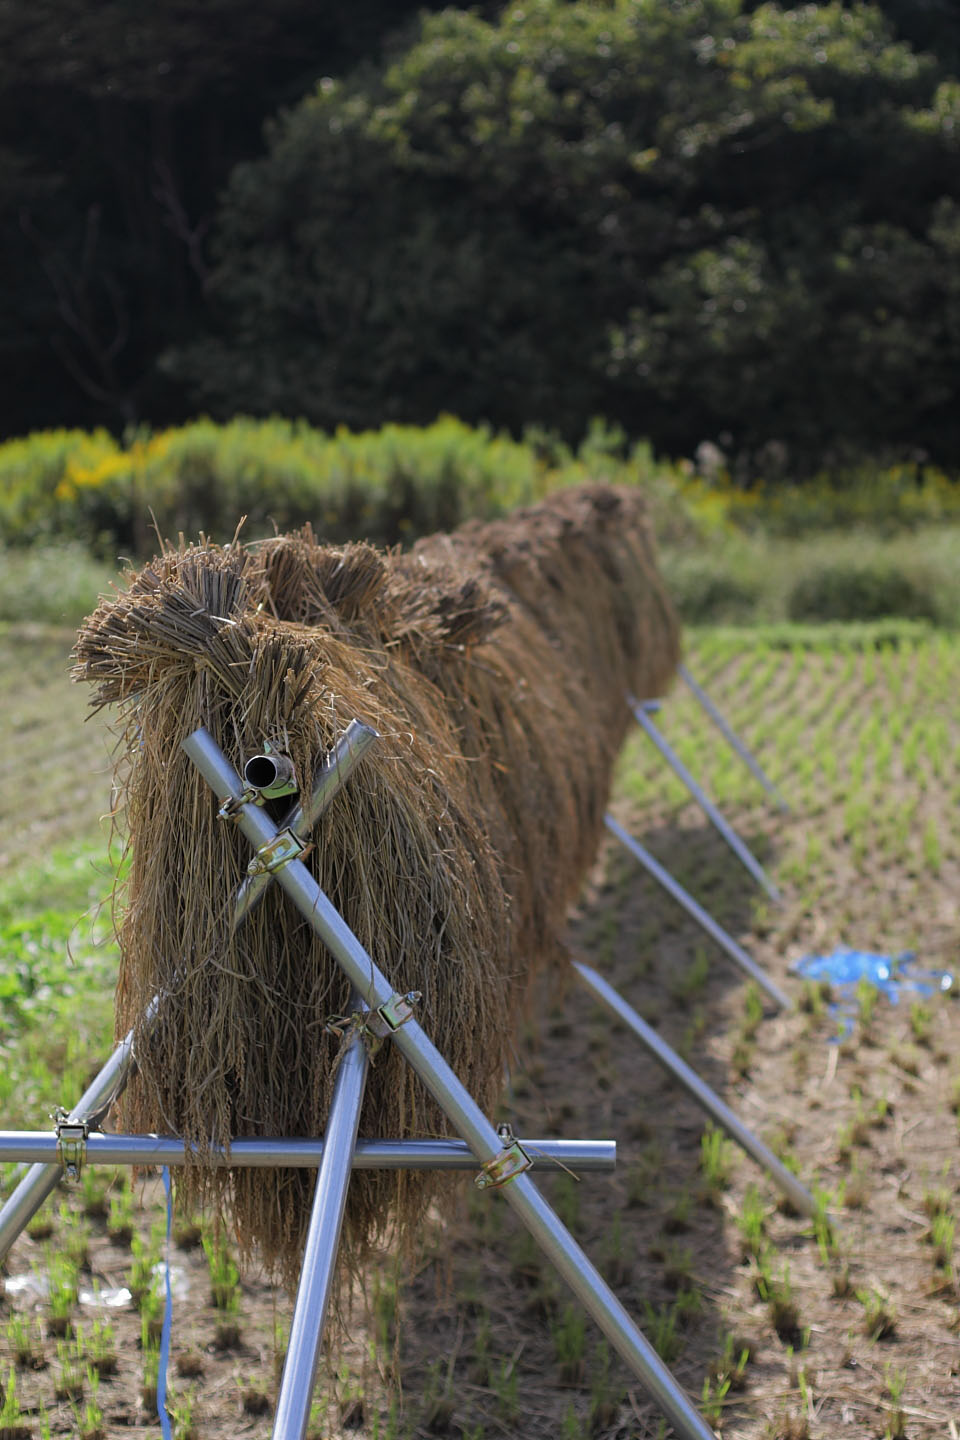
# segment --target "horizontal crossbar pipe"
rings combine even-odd
[[[361,757],[378,737],[375,729],[357,720],[352,720],[319,769],[310,798],[297,803],[284,818],[281,825],[304,837],[316,825],[325,808],[349,777]],[[62,1179],[60,1165],[38,1165],[27,1172],[0,1210],[0,1262],[4,1259],[20,1234]],[[125,1087],[133,1061],[133,1030],[120,1043],[85,1093],[71,1111],[71,1118],[81,1123],[94,1123],[103,1116]],[[235,930],[259,903],[272,877],[269,872],[249,877],[238,891],[234,903],[233,924]],[[141,1022],[141,1032],[148,1030],[156,1016],[161,997],[154,996]]]
[[[683,783],[728,845],[750,874],[765,890],[773,900],[778,901],[781,895],[750,851],[709,798],[654,723],[642,704],[630,696],[628,702],[639,725]]]
[[[530,1233],[683,1440],[715,1440],[714,1434],[648,1341],[526,1173],[519,1173],[502,1186],[503,1196],[528,1227]],[[277,880],[371,1010],[379,1009],[392,999],[393,988],[302,862],[294,858],[274,873]],[[392,1033],[392,1039],[482,1165],[499,1160],[504,1147],[502,1138],[416,1020],[410,1018]],[[183,749],[210,784],[221,803],[242,796],[240,777],[206,730],[200,729],[183,741]],[[276,840],[277,828],[262,810],[244,803],[238,811],[238,823],[255,850]]]
[[[797,1178],[698,1075],[597,971],[581,962],[573,961],[573,966],[583,984],[606,1009],[626,1026],[661,1066],[668,1072],[741,1148],[759,1164],[800,1213],[815,1218],[820,1212],[813,1196]]]
[[[63,1176],[59,1163],[32,1164],[0,1210],[0,1262],[6,1256],[13,1244],[45,1200],[56,1188]],[[132,1061],[134,1034],[132,1029],[120,1043],[79,1100],[71,1113],[72,1117],[84,1123],[97,1123],[124,1088]],[[155,1020],[160,998],[155,996],[145,1012],[145,1023],[149,1025]],[[29,1161],[36,1159],[34,1155],[22,1154],[14,1158]]]
[[[707,693],[692,676],[687,667],[681,664],[678,668],[678,672],[698,702],[757,780],[770,796],[781,811],[789,814],[789,807],[777,788],[765,773],[753,754],[733,729]]]
[[[687,912],[696,922],[720,947],[735,964],[749,975],[779,1007],[788,1009],[792,1006],[790,999],[749,955],[640,843],[608,813],[605,817],[606,827]]]
[[[353,1169],[464,1171],[478,1168],[476,1158],[464,1141],[453,1139],[358,1140],[354,1151]],[[324,1139],[288,1139],[261,1137],[234,1140],[229,1148],[212,1147],[202,1155],[202,1163],[231,1168],[319,1168],[324,1151]],[[201,1163],[201,1156],[178,1138],[137,1135],[91,1133],[85,1143],[85,1164],[181,1166],[192,1162]],[[616,1169],[617,1147],[614,1140],[565,1140],[534,1138],[519,1141],[538,1169],[568,1168],[577,1173],[611,1172]],[[49,1131],[0,1131],[0,1162],[58,1161],[57,1136]]]

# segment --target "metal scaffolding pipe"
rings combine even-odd
[[[324,762],[316,778],[312,792],[293,807],[281,821],[279,828],[290,830],[301,839],[306,839],[315,827],[327,806],[353,773],[359,760],[379,737],[375,729],[355,719],[349,724]],[[259,902],[272,880],[271,872],[263,872],[245,878],[236,895],[233,918],[234,930],[240,925]]]
[[[349,777],[361,757],[378,736],[375,729],[353,719],[320,768],[311,796],[292,808],[281,824],[305,836],[316,824],[329,802]],[[61,1180],[62,1172],[58,1164],[35,1165],[22,1179],[0,1210],[0,1262],[4,1259],[14,1242]],[[69,1113],[72,1120],[92,1125],[98,1123],[125,1086],[134,1057],[132,1030],[117,1047],[88,1089]],[[232,925],[237,928],[260,901],[272,877],[268,872],[248,877],[236,893]],[[147,1029],[156,1015],[161,997],[154,996],[141,1024]]]
[[[276,1440],[305,1440],[321,1342],[334,1277],[358,1127],[369,1065],[367,1047],[355,1032],[341,1058],[329,1111],[324,1150],[319,1169],[272,1433]]]
[[[526,1174],[518,1172],[502,1188],[505,1199],[520,1215],[530,1232],[613,1345],[684,1440],[716,1440],[712,1432],[655,1351]],[[393,1001],[392,987],[301,861],[292,859],[275,872],[275,878],[334,957],[371,1011]],[[503,1140],[414,1018],[408,1019],[392,1032],[391,1037],[482,1165],[500,1162],[504,1149]],[[242,798],[241,779],[206,730],[200,729],[183,741],[183,749],[210,784],[221,803]],[[244,803],[237,810],[238,824],[256,851],[276,840],[278,829],[261,809]]]
[[[819,1211],[816,1200],[796,1177],[697,1074],[629,1004],[608,982],[591,967],[574,960],[573,966],[583,984],[610,1013],[623,1022],[657,1061],[770,1176],[799,1212],[815,1218]]]
[[[751,875],[766,891],[772,900],[779,901],[780,894],[750,851],[709,798],[654,723],[648,712],[656,703],[644,705],[629,697],[628,702],[637,722],[654,744],[660,753],[684,784],[731,849]]]
[[[608,813],[605,817],[606,829],[616,837],[738,966],[753,978],[756,982],[779,1007],[788,1009],[792,1006],[790,999],[748,954],[670,874],[645,848]]]
[[[477,1160],[464,1141],[453,1139],[360,1139],[356,1143],[352,1163],[356,1169],[465,1171],[477,1169]],[[203,1162],[234,1169],[257,1168],[319,1168],[326,1146],[326,1137],[303,1139],[258,1137],[234,1139],[229,1148],[214,1145],[202,1155]],[[179,1138],[148,1135],[106,1134],[94,1132],[85,1140],[85,1164],[180,1167],[201,1157]],[[521,1139],[536,1169],[570,1168],[578,1173],[611,1172],[616,1168],[616,1142],[612,1140],[560,1140],[549,1138]],[[49,1131],[0,1131],[0,1162],[54,1162],[59,1173],[57,1134]]]
[[[782,812],[789,813],[789,807],[777,788],[765,773],[752,753],[736,733],[705,691],[692,676],[687,667],[681,664],[678,668],[678,672],[701,706],[754,776],[771,797]]]
[[[0,1209],[0,1260],[5,1258],[13,1244],[45,1200],[59,1184],[63,1171],[56,1159],[56,1137],[45,1134],[46,1139],[54,1142],[53,1163],[33,1164]],[[98,1124],[125,1085],[132,1059],[134,1037],[132,1029],[120,1043],[74,1107],[70,1118],[89,1124]],[[159,1004],[159,997],[155,996],[145,1012],[145,1024],[153,1023]],[[34,1159],[33,1155],[22,1153],[8,1158],[28,1161]]]

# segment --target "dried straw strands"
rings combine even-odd
[[[179,750],[182,739],[203,723],[238,766],[267,742],[291,756],[304,792],[316,766],[354,716],[376,727],[382,737],[325,814],[308,860],[321,885],[397,989],[423,992],[419,1018],[480,1105],[493,1109],[512,1035],[512,1014],[532,973],[555,954],[566,909],[597,849],[613,766],[629,717],[623,696],[660,694],[679,659],[676,622],[657,575],[645,507],[636,493],[596,487],[566,492],[507,520],[425,540],[407,554],[380,554],[367,545],[325,548],[307,531],[254,545],[168,547],[116,597],[104,600],[79,633],[76,676],[96,684],[94,705],[118,704],[130,867],[120,901],[121,970],[117,996],[117,1034],[137,1024],[154,992],[166,995],[155,1029],[140,1038],[138,1072],[123,1101],[126,1126],[183,1135],[198,1149],[240,1135],[309,1135],[323,1132],[339,1043],[327,1022],[348,1010],[349,987],[276,885],[235,935],[229,926],[233,897],[246,871],[250,850],[235,828],[217,820],[211,792]],[[221,1171],[190,1165],[181,1183],[188,1203],[226,1202],[242,1248],[291,1280],[299,1263],[314,1177],[300,1171]],[[350,1185],[346,1238],[355,1252],[392,1225],[409,1237],[441,1182],[436,1175],[359,1171]],[[385,1044],[371,1070],[359,1133],[385,1137],[448,1134],[446,1122],[399,1054]]]

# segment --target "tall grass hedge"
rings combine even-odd
[[[155,434],[137,433],[122,444],[106,432],[49,431],[0,445],[0,544],[11,546],[66,538],[83,541],[96,555],[142,555],[155,549],[156,535],[194,537],[201,531],[218,541],[230,540],[243,516],[248,540],[310,522],[320,536],[334,543],[360,538],[387,545],[458,525],[471,516],[491,518],[539,498],[555,487],[603,475],[648,485],[666,532],[678,537],[691,527],[670,466],[657,464],[642,445],[619,457],[612,452],[621,442],[598,427],[576,453],[542,436],[520,442],[445,416],[428,427],[389,425],[378,431],[325,434],[299,421],[238,419],[220,426],[206,419]]]
[[[701,476],[688,461],[659,461],[645,445],[628,446],[621,432],[596,422],[575,452],[549,434],[531,430],[521,441],[443,416],[426,427],[390,425],[376,431],[323,433],[302,422],[241,418],[222,425],[203,419],[173,430],[131,433],[122,441],[105,431],[45,431],[0,446],[0,618],[18,619],[25,603],[14,561],[15,551],[48,546],[55,569],[78,568],[82,553],[101,563],[143,559],[179,533],[229,542],[242,519],[247,540],[310,522],[320,537],[336,544],[363,537],[387,546],[456,525],[471,517],[493,518],[567,484],[596,478],[643,486],[650,498],[668,582],[684,621],[696,624],[778,622],[786,619],[865,620],[885,615],[925,617],[950,626],[960,622],[960,486],[932,468],[902,467],[815,478],[802,486],[735,485],[723,471]],[[72,613],[81,601],[69,588],[52,605],[58,614]],[[95,578],[85,573],[77,583],[85,594]]]

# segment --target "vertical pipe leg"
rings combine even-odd
[[[665,1070],[707,1111],[738,1145],[762,1167],[800,1213],[815,1217],[819,1212],[816,1201],[798,1179],[734,1113],[702,1079],[623,998],[611,985],[592,968],[574,960],[573,967],[584,985],[607,1010],[626,1025]]]
[[[790,999],[760,967],[693,898],[650,853],[608,813],[605,817],[605,826],[633,855],[737,965],[753,978],[779,1007],[790,1009]]]
[[[638,723],[689,791],[737,857],[752,876],[775,901],[780,899],[779,893],[753,855],[705,793],[654,723],[644,705],[638,703],[631,697],[628,702]]]
[[[702,687],[697,683],[685,665],[679,665],[678,672],[701,706],[754,776],[767,792],[781,811],[789,814],[789,807],[777,788],[765,773],[752,753],[736,733]]]
[[[272,1434],[275,1440],[302,1440],[306,1434],[322,1336],[336,1263],[359,1120],[368,1070],[368,1057],[363,1040],[355,1034],[340,1063],[331,1104],[292,1323]]]
[[[714,1435],[645,1337],[539,1192],[528,1174],[518,1174],[503,1186],[504,1196],[604,1333],[684,1440],[715,1440]],[[277,880],[372,1010],[387,1006],[393,997],[392,987],[303,864],[294,859],[275,872]],[[504,1146],[500,1136],[415,1019],[407,1019],[394,1030],[391,1037],[463,1139],[482,1163],[498,1159]],[[200,729],[188,737],[182,747],[222,801],[243,794],[239,776],[207,732]],[[264,812],[248,804],[239,811],[239,827],[256,848],[273,841],[278,829]]]

